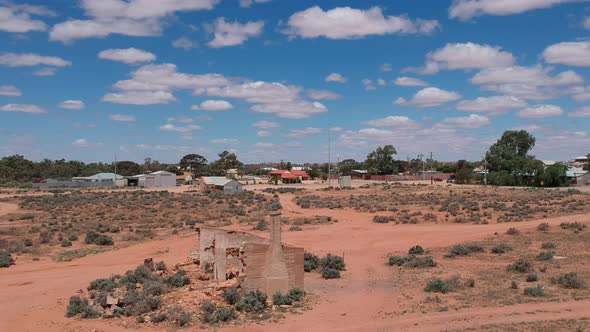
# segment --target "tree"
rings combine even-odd
[[[584,166],[583,169],[589,171],[590,171],[590,154],[587,154],[587,162]]]
[[[213,163],[213,170],[217,175],[222,175],[229,169],[237,169],[242,167],[243,163],[238,160],[235,153],[231,153],[227,151],[223,151],[218,155],[219,159]]]
[[[547,167],[542,171],[541,171],[539,176],[537,180],[537,185],[547,187],[558,187],[564,184],[566,178],[567,166],[561,163],[557,163]]]
[[[204,168],[208,162],[206,158],[198,154],[188,154],[183,157],[180,161],[180,166],[181,170],[186,171],[190,171],[194,177],[200,176],[203,172]]]
[[[356,170],[363,169],[363,165],[355,160],[353,159],[344,159],[346,160],[342,160],[338,165],[338,168],[341,174],[346,176],[351,174],[351,170]]]
[[[394,162],[394,157],[397,153],[396,149],[391,145],[386,145],[382,147],[380,146],[375,150],[371,152],[367,155],[366,164],[368,170],[375,173],[380,175],[391,174],[395,173],[397,169]]]
[[[473,179],[474,175],[474,168],[470,163],[465,160],[459,160],[456,165],[455,179],[456,183],[461,184],[466,184],[470,183]]]
[[[509,171],[512,169],[510,163],[512,159],[519,157],[524,158],[535,158],[526,154],[534,147],[536,139],[531,134],[524,130],[515,131],[513,130],[509,130],[504,132],[501,138],[496,143],[491,146],[486,154],[486,159],[488,168],[491,172],[504,170]]]
[[[130,161],[121,161],[116,163],[116,169],[118,174],[124,176],[130,176],[139,174],[143,171],[140,165],[134,162]]]
[[[307,172],[309,176],[312,180],[320,177],[320,171],[316,168],[312,168]]]

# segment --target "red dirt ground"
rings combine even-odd
[[[279,323],[266,323],[239,327],[231,326],[218,329],[222,331],[328,331],[436,331],[450,329],[476,328],[484,324],[564,319],[580,319],[590,317],[590,300],[554,303],[522,304],[508,307],[470,308],[453,311],[422,314],[392,315],[404,308],[403,293],[390,279],[394,271],[384,263],[384,256],[395,251],[403,251],[419,242],[432,248],[447,246],[462,242],[479,240],[516,226],[521,230],[536,228],[540,220],[514,223],[480,225],[466,224],[428,224],[406,225],[376,224],[371,221],[372,214],[346,210],[312,209],[300,210],[291,199],[293,195],[280,195],[285,216],[327,215],[337,219],[337,224],[315,226],[300,232],[284,232],[284,241],[304,248],[319,255],[330,253],[344,255],[348,270],[342,274],[342,279],[325,281],[315,274],[306,274],[306,290],[318,295],[319,301],[301,315],[288,315]],[[191,249],[199,248],[196,234],[138,244],[122,249],[84,257],[67,263],[57,263],[47,257],[35,262],[24,262],[0,271],[0,331],[129,331],[116,320],[78,320],[65,318],[65,310],[69,297],[87,286],[91,280],[132,269],[148,257],[164,261],[169,265],[185,261]],[[541,220],[554,225],[573,220],[590,225],[590,214]],[[0,214],[12,212],[12,205],[1,204]],[[186,330],[198,329],[194,325]]]

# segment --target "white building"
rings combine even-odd
[[[148,174],[137,175],[133,177],[138,179],[137,187],[152,188],[154,187],[161,188],[173,187],[176,186],[176,174],[170,172],[164,171],[159,171]]]

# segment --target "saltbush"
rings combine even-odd
[[[526,281],[529,282],[534,282],[538,281],[538,276],[535,274],[529,274],[528,276],[527,274]]]
[[[523,259],[519,259],[519,260],[512,264],[508,265],[507,270],[507,271],[512,272],[527,273],[532,272],[532,264],[527,260]]]
[[[333,269],[339,271],[345,271],[345,263],[343,257],[335,255],[329,254],[328,255],[324,257],[320,260],[319,264],[322,270],[329,269]]]
[[[544,222],[545,223],[542,223],[537,226],[537,230],[543,232],[547,232],[549,230],[550,226],[548,223]]]
[[[320,259],[320,258],[312,253],[306,253],[308,252],[304,253],[304,271],[307,272],[312,272],[310,271],[315,270],[319,267]]]
[[[446,282],[439,278],[433,278],[427,282],[427,284],[425,288],[425,291],[430,292],[437,292],[445,294],[452,290],[452,287]]]
[[[505,253],[511,251],[512,251],[513,248],[511,246],[504,244],[499,244],[494,246],[493,246],[491,250],[492,253],[499,254]]]
[[[545,261],[553,259],[554,255],[552,252],[542,252],[535,258],[539,261]]]
[[[422,246],[418,245],[411,247],[408,252],[408,254],[413,255],[419,255],[424,253],[425,252]]]
[[[536,287],[528,287],[524,289],[524,294],[529,296],[536,297],[541,297],[545,296],[545,293],[544,288],[543,288],[539,285]]]
[[[240,294],[237,288],[233,287],[229,288],[227,288],[223,290],[223,297],[226,303],[230,305],[233,305],[237,303],[240,299]]]
[[[574,272],[568,272],[570,273],[565,273],[558,276],[552,279],[553,282],[560,285],[565,288],[572,289],[580,289],[585,287],[585,284],[583,280]]]
[[[14,261],[14,260],[11,255],[7,252],[3,251],[0,251],[0,267],[5,268],[10,267],[10,266],[15,264]]]
[[[267,307],[267,296],[259,290],[254,290],[256,291],[251,291],[245,294],[236,304],[236,309],[240,311],[260,313],[264,311]]]

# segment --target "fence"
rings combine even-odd
[[[104,180],[103,181],[89,182],[83,182],[63,181],[59,181],[44,183],[32,183],[32,187],[41,189],[54,188],[103,188],[114,187],[114,181]]]

